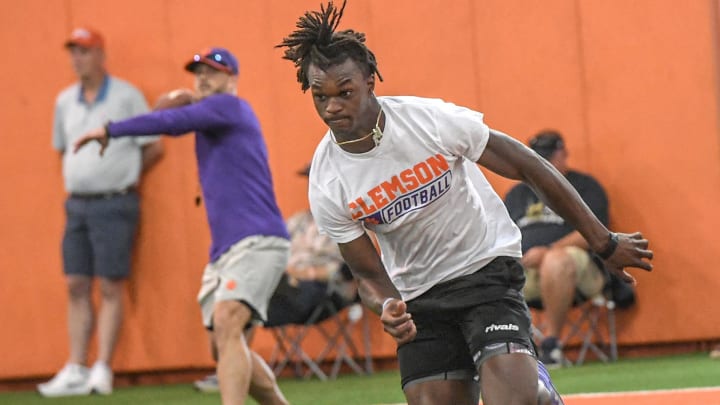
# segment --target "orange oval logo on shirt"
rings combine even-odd
[[[236,288],[237,284],[235,280],[229,280],[226,284],[226,289],[230,290],[234,290]]]

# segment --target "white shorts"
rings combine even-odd
[[[269,301],[286,269],[289,254],[290,242],[284,238],[264,236],[252,236],[240,240],[214,262],[208,264],[205,268],[202,278],[202,283],[197,299],[201,307],[203,322],[206,328],[212,329],[214,308],[216,302],[232,300],[244,302],[252,310],[252,320],[262,322],[267,319],[267,310]]]

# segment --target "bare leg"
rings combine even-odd
[[[530,355],[518,353],[511,353],[493,356],[484,362],[480,371],[482,396],[484,405],[538,405],[538,379],[537,360]]]
[[[285,398],[278,386],[274,373],[260,356],[256,353],[250,350],[251,360],[251,368],[252,372],[249,389],[249,393],[260,405],[289,405],[289,403]],[[218,351],[215,343],[212,338],[212,332],[210,335],[211,351],[213,359],[218,362]],[[245,329],[246,343],[250,338],[253,329]]]
[[[251,351],[252,361],[252,374],[249,392],[252,397],[261,405],[289,405],[289,403],[285,398],[278,385],[274,374],[262,358],[256,353]]]
[[[122,297],[124,284],[124,280],[115,280],[100,278],[101,298],[101,305],[98,318],[98,360],[110,365],[122,323],[123,313],[123,306]]]
[[[473,380],[431,380],[415,384],[411,383],[406,386],[404,392],[409,405],[429,405],[442,404],[465,405],[477,405],[479,401],[479,391],[478,383]]]
[[[216,304],[214,315],[214,339],[218,352],[218,361],[217,370],[222,401],[223,405],[243,405],[248,395],[252,371],[252,364],[250,352],[243,333],[245,327],[251,318],[251,311],[246,305],[236,301],[221,301]]]
[[[545,310],[545,314],[548,324],[548,336],[559,337],[566,320],[567,315],[572,306],[575,295],[575,291],[577,283],[577,273],[574,262],[569,254],[563,249],[553,249],[546,254],[540,269],[540,283],[541,295]]]
[[[88,346],[93,327],[93,311],[91,299],[91,292],[92,280],[89,276],[72,275],[68,275],[67,280],[69,296],[68,315],[68,329],[70,344],[70,351],[69,362],[77,364],[86,365]]]

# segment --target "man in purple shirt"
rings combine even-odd
[[[176,136],[195,131],[197,164],[212,238],[209,263],[205,269],[198,298],[205,326],[209,330],[214,354],[218,362],[217,368],[223,404],[242,404],[249,394],[261,404],[287,404],[272,373],[262,359],[247,346],[243,333],[252,321],[266,321],[268,301],[286,267],[289,251],[289,237],[275,198],[266,147],[258,121],[250,105],[236,95],[238,62],[230,52],[222,48],[210,48],[195,55],[184,67],[195,75],[195,94],[180,90],[170,93],[164,98],[171,107],[125,120],[113,122],[89,132],[75,143],[76,150],[92,140],[100,142],[102,153],[112,138],[158,133]]]

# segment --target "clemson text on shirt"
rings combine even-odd
[[[391,176],[388,180],[381,182],[362,195],[352,200],[348,205],[353,220],[363,221],[367,224],[389,224],[408,213],[429,205],[440,197],[450,188],[452,177],[448,162],[443,155],[437,154]]]

